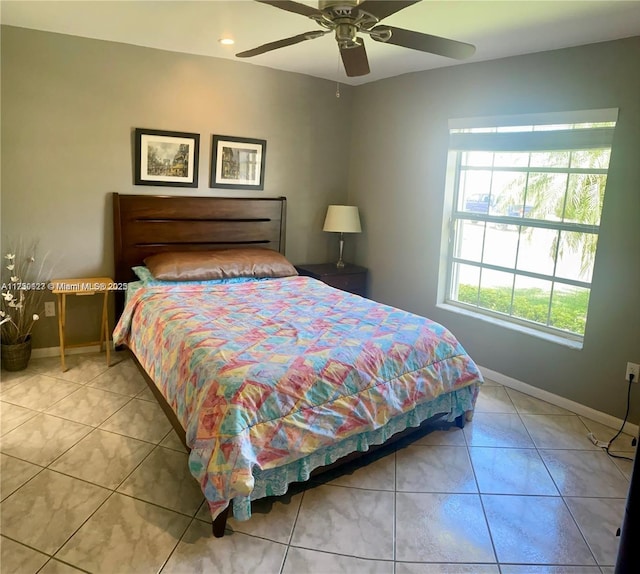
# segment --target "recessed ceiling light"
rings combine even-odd
[[[232,45],[236,42],[231,38],[221,38],[217,41],[223,45]]]

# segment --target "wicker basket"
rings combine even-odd
[[[32,347],[31,339],[31,335],[29,335],[24,343],[13,344],[9,345],[1,344],[0,347],[2,368],[8,371],[18,371],[26,369],[30,360]]]

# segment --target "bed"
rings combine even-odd
[[[482,378],[476,365],[449,331],[430,320],[335,289],[309,277],[299,277],[284,256],[286,211],[286,198],[195,198],[113,194],[116,283],[132,282],[126,305],[121,297],[117,302],[118,321],[113,341],[130,349],[149,386],[189,451],[189,469],[201,486],[211,512],[214,536],[223,536],[228,512],[241,521],[251,516],[251,500],[284,494],[290,485],[402,437],[438,418],[463,426],[473,410]],[[231,261],[232,273],[224,262],[224,278],[183,275],[183,261],[198,260],[197,271],[213,258],[219,271],[221,261]],[[155,275],[145,268],[141,283],[133,273],[146,260]],[[248,260],[251,272],[237,274]],[[168,281],[158,269],[170,269]],[[150,265],[161,261],[166,267]]]

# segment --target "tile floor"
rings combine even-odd
[[[119,354],[108,370],[103,355],[76,355],[69,358],[70,370],[60,373],[58,359],[32,360],[27,372],[3,374],[0,390],[1,422],[1,573],[41,574],[179,572],[289,574],[342,572],[392,574],[612,574],[616,555],[616,530],[621,522],[632,462],[610,458],[585,437],[590,428],[600,439],[612,438],[614,430],[488,380],[481,393],[473,422],[464,429],[437,429],[416,441],[365,466],[273,501],[257,502],[250,522],[229,521],[230,532],[222,539],[212,539],[202,495],[187,470],[187,456],[138,372],[126,355]],[[616,450],[633,457],[630,435],[617,440]]]

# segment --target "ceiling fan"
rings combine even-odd
[[[253,49],[235,55],[242,58],[256,56],[273,50],[321,37],[334,31],[347,76],[351,77],[367,75],[370,70],[363,39],[359,34],[368,35],[372,40],[457,59],[463,59],[471,56],[476,51],[473,45],[440,37],[385,25],[377,25],[381,20],[421,0],[319,0],[319,9],[289,0],[255,0],[261,3],[308,17],[321,26],[325,30],[314,30],[288,38],[268,43]]]

